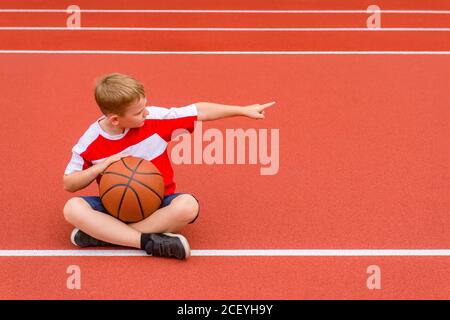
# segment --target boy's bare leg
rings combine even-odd
[[[199,206],[197,201],[193,196],[186,194],[175,197],[168,206],[159,209],[142,221],[135,223],[129,224],[130,227],[142,233],[162,233],[169,232],[176,233],[196,218],[199,210]]]
[[[140,248],[141,233],[139,231],[135,230],[119,220],[109,215],[92,209],[90,205],[83,199],[75,197],[70,199],[66,204],[64,208],[64,216],[67,221],[76,227],[94,238],[110,243],[118,245],[131,247]]]
[[[141,233],[154,233],[177,232],[196,217],[198,210],[198,204],[194,197],[187,195],[181,195],[176,198],[167,206],[156,211],[149,217],[137,223],[130,224],[126,224],[113,217],[101,212],[92,209],[90,205],[83,199],[76,197],[69,200],[64,207],[64,215],[67,221],[84,232],[97,239],[114,244],[136,248],[140,248]]]

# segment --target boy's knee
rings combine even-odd
[[[183,194],[174,199],[172,202],[177,208],[177,212],[178,216],[179,219],[188,222],[190,222],[196,218],[198,214],[199,210],[199,204],[195,197],[191,195],[187,194]]]
[[[75,219],[79,216],[80,209],[83,209],[86,205],[85,201],[82,199],[78,197],[73,197],[67,201],[63,209],[63,212],[65,220],[71,223],[73,223]]]

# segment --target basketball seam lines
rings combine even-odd
[[[139,205],[142,218],[143,220],[145,217],[143,211],[142,205],[140,201],[140,199],[138,195],[137,191],[135,191],[132,187],[126,186],[129,187],[125,189],[126,190],[130,189],[135,195]]]
[[[100,199],[102,200],[105,195],[110,191],[116,187],[122,186],[127,187],[127,185],[128,184],[116,184],[114,185],[105,191]],[[140,203],[140,198],[138,197],[137,192],[133,187],[129,186],[128,187],[128,188],[134,192],[138,200],[138,201],[140,208],[142,208],[141,201]],[[152,192],[154,192],[156,196],[161,199],[159,195],[156,192],[149,188]],[[106,210],[109,215],[114,216],[110,212]],[[134,179],[133,181],[135,181]],[[162,204],[162,201],[161,202]]]
[[[156,172],[152,173],[141,173],[137,171],[140,165],[145,159],[141,159],[141,160],[134,169],[134,170],[129,167],[121,157],[121,161],[125,167],[132,172],[130,177],[123,174],[118,173],[114,172],[104,172],[103,175],[107,174],[116,175],[129,179],[127,184],[116,184],[104,192],[101,198],[102,199],[109,191],[118,186],[125,186],[124,190],[118,209],[117,214],[117,218],[120,219],[120,213],[123,202],[126,192],[129,188],[135,195],[139,205],[141,215],[143,219],[145,218],[141,202],[137,192],[134,188],[130,186],[131,182],[135,182],[143,186],[151,191],[160,199],[161,203],[163,202],[163,198],[152,188],[133,178],[135,174],[148,175],[158,175],[162,177],[162,175]]]
[[[112,186],[104,192],[100,199],[103,200],[103,199],[107,193],[113,189],[118,186],[128,186],[125,184],[115,184]]]
[[[120,159],[123,164],[126,168],[132,172],[134,171],[129,167],[128,166],[123,159],[122,157],[121,159]],[[138,166],[140,164],[139,162]]]
[[[141,159],[134,169],[135,170],[131,170],[122,159],[121,159],[124,164],[128,169],[132,171],[132,173],[127,184],[127,185],[124,190],[121,200],[119,204],[118,211],[118,217],[120,220],[120,215],[121,207],[123,203],[124,198],[127,191],[134,175],[135,175],[137,169],[144,160],[145,159]],[[140,212],[142,217],[143,215],[143,211],[139,200],[138,202],[140,207]]]
[[[137,173],[141,175],[150,175],[157,174],[161,175],[158,173],[148,173],[136,171],[138,169],[136,168],[135,167],[134,171],[129,167],[128,166],[123,159],[123,158],[120,159],[121,161],[127,169],[133,172]]]
[[[160,174],[155,172],[153,173],[148,173],[136,171],[137,174],[142,175],[160,175]]]
[[[123,174],[122,174],[115,172],[104,172],[103,175],[108,174],[118,175],[124,177],[129,178],[129,177]],[[162,176],[161,175],[160,173],[144,173],[136,172],[137,174],[144,175],[158,175]]]
[[[100,199],[102,200],[105,195],[110,191],[115,188],[121,186],[127,187],[127,184],[116,184],[114,185],[105,191]],[[134,187],[128,186],[130,190],[134,192],[137,196],[137,191],[133,188]],[[142,208],[142,206],[140,204],[139,197],[137,197],[137,198],[139,202],[140,207]],[[116,216],[112,215],[108,210],[107,212],[108,214],[115,217]],[[117,217],[118,219],[119,217],[119,213]]]
[[[144,184],[138,180],[135,179],[131,177],[129,177],[125,175],[114,172],[105,172],[103,175],[107,174],[116,175],[126,178],[131,179],[129,180],[137,183],[152,191],[162,202],[163,200],[159,194],[154,190],[150,187],[145,184]],[[114,186],[112,187],[106,191],[105,192],[102,197],[110,190],[113,188],[114,188]],[[158,175],[162,176],[158,173],[154,173],[154,175]],[[139,175],[139,172],[135,172],[138,173]],[[118,184],[114,185],[117,186]],[[125,184],[122,185],[126,186]],[[131,186],[130,188],[132,188]]]

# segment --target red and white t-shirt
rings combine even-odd
[[[125,129],[124,133],[117,135],[110,135],[102,129],[98,122],[106,117],[103,116],[90,126],[72,149],[72,157],[65,171],[65,175],[78,171],[84,170],[97,163],[103,161],[110,156],[119,153],[125,152],[133,156],[145,159],[152,162],[160,171],[163,176],[165,187],[165,195],[172,194],[175,192],[176,184],[174,180],[173,170],[167,152],[167,147],[172,138],[172,133],[177,129],[187,129],[191,134],[194,129],[194,124],[197,119],[197,107],[193,104],[188,106],[176,108],[146,107],[149,113],[143,126],[138,128],[129,128]],[[96,182],[100,181],[101,176],[99,176]]]

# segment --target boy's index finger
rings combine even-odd
[[[265,108],[269,107],[276,103],[277,102],[271,102],[269,103],[263,104],[262,107]]]

